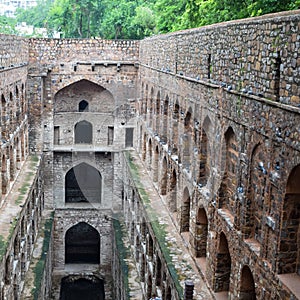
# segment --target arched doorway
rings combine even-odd
[[[195,253],[196,257],[206,257],[207,240],[208,230],[208,223],[207,216],[206,212],[204,208],[199,208],[196,218],[195,243]]]
[[[84,120],[79,122],[75,124],[75,144],[81,143],[86,144],[91,144],[93,139],[92,128],[92,124],[87,121]]]
[[[235,213],[235,209],[236,203],[235,205],[234,197],[236,189],[236,185],[233,183],[236,183],[236,176],[235,174],[237,169],[236,165],[238,160],[238,155],[236,139],[235,133],[231,127],[229,127],[225,134],[226,150],[224,154],[225,158],[225,165],[224,176],[222,181],[220,190],[219,194],[220,202],[220,207],[225,208],[233,214]]]
[[[169,208],[171,212],[176,212],[177,210],[177,176],[176,171],[177,170],[173,169],[172,176],[170,179],[170,187],[169,204]]]
[[[300,247],[299,245],[300,233],[300,166],[299,164],[298,166],[294,167],[289,175],[286,187],[286,192],[284,200],[282,224],[281,232],[280,237],[280,247],[278,266],[278,273],[282,274],[289,273],[296,273],[300,276]],[[293,234],[286,234],[291,233]]]
[[[66,232],[65,239],[65,264],[78,264],[82,263],[89,264],[98,264],[100,261],[100,236],[98,232],[95,228],[85,222],[81,222],[76,225],[72,227]]]
[[[242,270],[241,279],[240,295],[239,299],[242,300],[256,300],[255,285],[254,281],[251,271],[248,266],[244,266]]]
[[[209,143],[208,136],[211,126],[211,122],[209,118],[210,117],[206,117],[203,124],[200,135],[200,155],[198,179],[197,182],[199,185],[201,187],[206,185],[209,177],[210,172],[209,161]]]
[[[65,177],[65,202],[68,203],[89,202],[90,203],[100,203],[101,201],[102,181],[102,177],[99,171],[93,167],[85,163],[81,163],[68,171]]]
[[[160,187],[160,194],[162,195],[166,195],[167,193],[168,176],[167,173],[167,160],[165,156],[163,159],[163,160],[161,172]]]
[[[220,235],[219,241],[218,250],[216,254],[216,259],[215,280],[214,291],[217,292],[225,291],[229,291],[230,280],[231,264],[231,259],[227,240],[225,234],[222,232]]]
[[[190,195],[188,189],[189,188],[185,188],[183,194],[183,198],[181,208],[181,213],[180,228],[180,232],[188,232],[190,227]]]
[[[60,300],[80,300],[84,299],[91,300],[104,300],[105,298],[104,284],[102,280],[94,276],[90,276],[87,278],[77,278],[73,276],[69,276],[63,278],[61,282]]]
[[[80,100],[78,107],[79,105],[78,110],[80,112],[88,112],[89,110],[89,104],[86,100],[82,100],[81,102]]]

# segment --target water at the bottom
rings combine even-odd
[[[67,278],[62,280],[60,298],[60,300],[105,300],[105,297],[103,281],[98,279],[91,280],[82,278],[75,280],[71,278]]]

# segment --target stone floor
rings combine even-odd
[[[0,234],[5,241],[11,233],[24,204],[26,200],[32,184],[35,177],[35,174],[39,164],[39,160],[35,159],[35,157],[29,156],[23,163],[17,173],[16,180],[11,182],[8,193],[2,198],[0,212],[1,217],[0,226]]]
[[[142,179],[142,184],[149,197],[151,205],[160,224],[164,225],[165,230],[167,233],[165,242],[169,247],[171,253],[172,261],[176,269],[177,273],[181,279],[180,284],[184,288],[185,280],[192,280],[194,283],[194,300],[207,299],[205,300],[215,299],[215,295],[208,288],[201,273],[201,264],[205,272],[205,259],[196,261],[192,256],[188,245],[188,236],[185,234],[180,234],[176,228],[175,224],[174,215],[169,212],[165,199],[159,195],[157,186],[152,181],[146,168],[143,164],[140,158],[136,153],[132,152],[132,158],[139,171],[139,174]]]

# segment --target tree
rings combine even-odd
[[[16,24],[16,20],[15,19],[4,16],[0,16],[0,33],[5,34],[15,34],[17,33],[15,29]]]
[[[18,22],[25,22],[36,27],[47,27],[49,37],[55,31],[60,31],[63,37],[70,38],[81,38],[100,37],[108,39],[141,39],[155,33],[163,33],[236,19],[251,17],[284,10],[295,9],[300,8],[300,0],[243,0],[239,1],[233,0],[38,0],[38,6],[27,10],[19,10],[17,17]]]
[[[157,28],[158,32],[164,33],[174,31],[185,28],[182,25],[182,15],[184,14],[186,6],[186,1],[184,0],[157,0],[154,6],[156,15],[157,17]]]

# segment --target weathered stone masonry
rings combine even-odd
[[[0,40],[1,144],[1,171],[0,274],[0,299],[63,299],[65,293],[61,287],[79,279],[100,283],[107,299],[145,299],[156,293],[166,300],[184,298],[184,280],[193,279],[195,283],[194,299],[213,299],[223,297],[231,299],[299,299],[299,269],[299,178],[300,174],[299,137],[300,74],[299,45],[300,11],[295,11],[156,36],[140,41],[30,39],[1,35]],[[130,242],[132,253],[125,263],[136,265],[135,273],[131,270],[127,279],[121,261],[128,252],[116,253],[117,241],[122,233],[110,234],[122,220],[128,232],[127,238],[123,229],[125,249]],[[124,150],[131,150],[131,154],[124,155]],[[121,218],[113,225],[112,218]]]
[[[298,297],[292,285],[299,281],[299,209],[297,185],[299,168],[299,51],[297,47],[300,37],[298,33],[300,15],[296,13],[291,15],[275,15],[272,19],[264,18],[222,24],[146,39],[141,42],[139,76],[141,84],[141,95],[139,103],[140,122],[138,126],[139,150],[161,195],[165,195],[171,211],[176,212],[178,230],[189,233],[187,240],[195,258],[206,257],[206,269],[204,273],[210,286],[215,293],[226,291],[231,299],[263,299],[287,299],[291,293]]]

